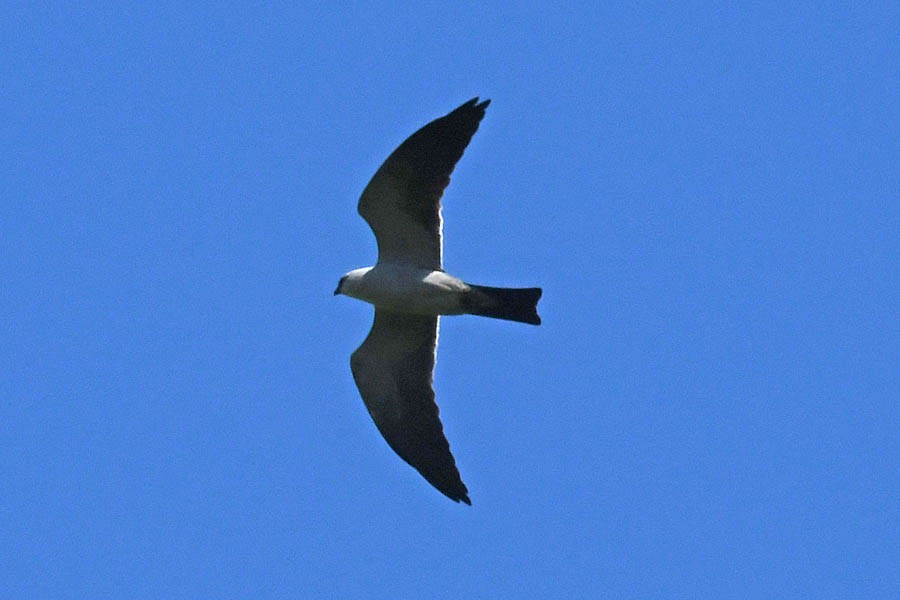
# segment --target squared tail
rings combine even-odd
[[[464,295],[462,305],[466,312],[470,314],[537,325],[541,325],[541,319],[537,312],[537,306],[542,294],[542,288],[499,288],[467,284],[472,289]]]

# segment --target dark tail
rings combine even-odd
[[[468,284],[471,289],[463,298],[462,304],[467,313],[477,315],[537,325],[541,325],[541,319],[537,312],[537,304],[542,294],[542,288],[497,288]]]

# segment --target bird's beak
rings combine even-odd
[[[339,295],[340,291],[340,285],[338,285],[338,286],[335,290],[333,294],[334,296]]]

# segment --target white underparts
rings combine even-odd
[[[346,275],[339,291],[346,295],[372,304],[378,308],[404,313],[430,315],[449,315],[462,314],[461,297],[471,288],[461,280],[442,271],[435,271],[391,263],[379,263],[375,266],[354,270]]]

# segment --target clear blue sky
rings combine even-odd
[[[326,10],[290,3],[197,7],[190,3],[110,3],[105,8],[9,2],[0,13],[0,596],[11,598],[801,598],[900,598],[900,259],[900,13],[897,3],[627,3],[609,8],[470,3],[405,10],[395,3]],[[476,95],[493,101],[444,198],[445,268],[477,284],[544,287],[541,328],[471,317],[444,318],[435,378],[442,418],[474,506],[454,505],[393,454],[371,423],[349,373],[349,356],[369,332],[372,307],[331,293],[343,272],[375,261],[375,239],[355,210],[359,194],[385,156],[413,130]]]

